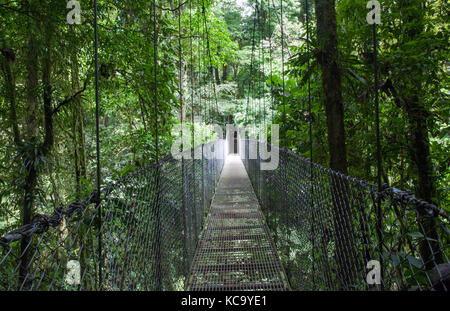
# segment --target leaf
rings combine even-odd
[[[424,235],[422,233],[418,232],[413,232],[415,233],[408,233],[410,234],[407,234],[413,238],[424,238]]]
[[[450,230],[445,223],[441,223],[440,225],[445,232],[450,235]]]
[[[420,260],[412,256],[408,255],[407,254],[406,258],[410,264],[414,266],[419,269],[421,269],[423,266],[423,262]]]
[[[352,76],[361,82],[362,84],[367,85],[367,84],[366,80],[353,71],[352,69],[348,68],[347,69],[351,76]]]
[[[394,253],[395,254],[392,254],[390,255],[391,261],[394,267],[394,268],[398,266],[400,263],[400,259],[399,255],[398,255]]]

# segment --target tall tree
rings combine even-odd
[[[87,179],[86,149],[83,114],[83,108],[81,99],[77,96],[72,106],[72,120],[73,124],[72,129],[72,134],[74,158],[75,178],[75,190],[77,199],[81,199],[82,179]],[[77,52],[75,49],[71,56],[71,80],[72,92],[75,93],[80,89],[79,72],[79,68]]]
[[[342,96],[341,75],[338,60],[338,45],[335,0],[315,0],[315,4],[317,24],[317,38],[319,45],[319,49],[317,59],[321,66],[322,76],[322,84],[327,124],[328,142],[331,169],[347,175],[346,144],[344,126],[344,113]],[[332,179],[333,219],[336,245],[336,257],[339,271],[338,272],[342,288],[349,289],[353,282],[355,261],[356,259],[353,240],[353,232],[351,212],[347,201],[346,190],[346,185],[340,184],[333,174]]]
[[[319,50],[317,54],[317,61],[320,63],[322,71],[322,85],[327,122],[329,151],[330,155],[330,168],[347,175],[347,166],[344,124],[344,113],[342,95],[341,76],[341,72],[338,61],[338,43],[336,17],[335,0],[315,0],[316,15],[317,23],[317,38],[319,45]]]
[[[2,51],[2,70],[7,84],[6,88],[10,104],[9,109],[10,123],[13,130],[15,147],[21,156],[24,174],[23,189],[23,204],[21,210],[21,222],[23,226],[32,222],[36,197],[37,185],[40,172],[40,166],[44,159],[49,157],[54,144],[54,136],[53,119],[62,106],[67,105],[79,95],[80,91],[53,107],[52,73],[53,63],[52,53],[54,48],[56,22],[52,14],[53,0],[44,3],[34,0],[29,0],[22,5],[25,11],[27,30],[25,52],[24,56],[26,100],[25,107],[25,124],[19,127],[16,105],[16,81],[13,69],[15,58],[14,52],[5,45]],[[31,238],[23,237],[21,243],[20,273],[21,278],[25,278],[28,268]],[[39,108],[40,99],[39,92],[42,86],[42,97],[43,109]],[[24,129],[23,135],[19,132],[20,127]],[[43,139],[41,135],[41,128],[43,124]],[[39,80],[39,73],[43,74]]]
[[[399,0],[392,6],[401,13],[398,17],[402,26],[402,31],[398,43],[392,46],[393,51],[402,55],[395,69],[384,73],[388,78],[386,85],[395,102],[405,113],[409,144],[409,155],[416,172],[416,196],[428,202],[433,202],[436,194],[435,176],[433,172],[432,162],[430,154],[430,138],[431,114],[427,104],[427,94],[432,87],[430,83],[437,83],[436,72],[440,68],[433,65],[440,63],[431,58],[441,55],[435,51],[443,47],[440,44],[441,38],[432,37],[432,42],[426,28],[427,16],[432,10],[432,5],[419,0]],[[436,224],[434,218],[424,217],[427,211],[419,210],[421,216],[417,219],[421,224],[423,234],[429,239],[423,239],[420,246],[421,255],[427,267],[432,268],[437,263],[442,263],[442,254],[438,251],[439,247],[437,240]],[[418,59],[417,55],[422,53],[423,57]],[[424,73],[424,68],[428,69]]]

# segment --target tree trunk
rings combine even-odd
[[[341,72],[338,63],[338,47],[336,17],[335,0],[315,0],[317,27],[317,36],[320,46],[318,55],[318,61],[321,65],[322,71],[322,86],[323,90],[326,115],[330,161],[330,168],[347,175],[347,167],[344,126],[344,116],[341,85]],[[354,282],[355,271],[354,271],[356,256],[354,248],[354,239],[351,210],[347,197],[348,187],[337,175],[331,175],[331,197],[333,205],[333,219],[336,247],[336,258],[338,266],[338,278],[342,289],[349,289]]]
[[[220,76],[219,71],[217,67],[214,67],[215,76],[216,82],[216,84],[220,84],[221,83],[220,78]]]
[[[239,71],[239,63],[235,63],[233,66],[233,81],[237,81],[237,79]]]
[[[72,106],[73,126],[72,131],[74,154],[75,177],[76,187],[76,196],[77,200],[81,199],[82,191],[82,178],[87,179],[86,160],[86,153],[84,129],[82,100],[79,97],[75,98]],[[88,289],[90,279],[86,273],[87,265],[87,259],[93,250],[89,248],[90,243],[88,242],[92,240],[93,231],[88,231],[88,225],[82,222],[78,230],[78,240],[80,251],[79,257],[80,267],[80,275],[86,275],[79,287],[83,289]],[[71,75],[72,93],[74,94],[80,90],[79,71],[78,59],[76,49],[75,49],[71,56]]]
[[[52,48],[52,37],[53,31],[51,21],[46,21],[45,26],[44,32],[45,38],[44,37],[45,48],[43,58],[42,78],[43,88],[43,93],[44,115],[45,125],[44,142],[42,146],[42,151],[44,156],[47,156],[52,148],[54,143],[53,122],[52,92],[51,80],[52,54],[51,56]]]
[[[427,120],[428,112],[420,103],[418,97],[407,99],[406,109],[409,126],[409,131],[412,136],[410,151],[411,157],[415,166],[416,166],[418,175],[417,180],[417,189],[416,193],[419,198],[429,202],[433,202],[433,196],[435,193],[435,187],[433,177],[433,172],[430,154],[430,144],[428,136]],[[438,264],[443,263],[442,254],[440,250],[439,239],[436,227],[436,222],[434,218],[428,218],[425,210],[419,210],[418,222],[420,223],[420,228],[425,238],[420,242],[419,248],[421,256],[425,264],[426,269],[429,270],[433,268]]]
[[[222,81],[225,82],[228,80],[228,67],[226,63],[223,66],[223,70]]]
[[[37,141],[38,125],[38,56],[38,44],[34,35],[31,31],[28,40],[28,47],[26,64],[27,74],[26,88],[27,92],[26,126],[27,141],[33,142]]]
[[[184,97],[184,93],[181,97],[181,95],[179,96],[180,104],[179,119],[181,122],[185,122],[186,120],[186,115],[187,105],[185,102]],[[179,85],[180,91],[184,85],[184,84],[186,77],[186,72],[184,64],[184,60],[182,64],[181,75],[181,80],[179,81]]]
[[[400,84],[400,88],[402,95],[400,100],[396,100],[402,105],[405,112],[408,124],[409,132],[411,138],[409,151],[412,162],[417,170],[416,195],[421,199],[432,203],[436,191],[432,165],[430,154],[430,143],[428,135],[429,119],[428,117],[430,113],[424,105],[423,75],[421,67],[417,66],[415,58],[403,58],[410,68],[410,74],[402,80],[403,77],[398,77]],[[421,224],[421,230],[425,237],[420,243],[420,253],[427,269],[431,269],[437,264],[442,263],[442,253],[439,246],[435,220],[434,218],[423,217],[427,212],[423,210],[419,210],[418,222]],[[406,13],[402,15],[402,23],[404,32],[403,44],[414,44],[419,36],[425,31],[424,16],[425,12],[419,8],[424,2],[417,0],[412,1],[400,0],[399,3],[399,9]]]
[[[11,125],[13,130],[14,142],[18,148],[21,145],[20,134],[17,117],[16,108],[15,82],[15,78],[13,74],[13,66],[15,58],[14,52],[5,47],[1,51],[3,56],[1,59],[1,68],[3,72],[5,80],[6,98],[9,103],[9,110],[10,114],[9,116]]]
[[[80,167],[81,177],[85,179],[87,179],[87,170],[86,149],[86,145],[84,127],[84,118],[83,120],[84,110],[80,99],[79,104],[79,108],[77,112],[78,121],[77,124],[77,130],[79,142],[79,149]]]
[[[317,35],[320,46],[320,50],[318,62],[321,64],[322,72],[322,83],[327,121],[329,151],[330,153],[330,167],[344,174],[347,174],[347,167],[344,124],[344,118],[341,83],[341,72],[338,63],[338,48],[336,19],[335,0],[315,0],[316,6],[317,30]]]
[[[74,99],[72,107],[72,117],[73,121],[72,134],[74,153],[75,180],[76,186],[76,194],[78,200],[80,198],[82,187],[81,180],[82,178],[87,179],[86,160],[86,153],[84,129],[83,114],[83,109],[81,99],[78,97]],[[71,58],[72,66],[71,74],[72,88],[72,93],[75,93],[80,90],[79,71],[78,60],[76,51],[74,51]]]
[[[26,114],[25,118],[26,122],[26,145],[23,154],[23,161],[25,168],[25,178],[24,191],[23,208],[21,214],[21,221],[22,225],[29,224],[32,219],[35,197],[35,191],[37,179],[37,173],[35,165],[36,155],[35,149],[38,148],[38,137],[37,139],[39,125],[38,114],[38,44],[34,31],[36,27],[34,20],[31,20],[28,25],[28,43],[26,55],[26,68],[27,74],[26,87],[27,97]],[[32,239],[28,237],[23,237],[21,241],[21,251],[19,275],[19,281],[21,285],[25,282],[29,267],[31,248],[29,245]],[[26,6],[30,12],[35,12],[35,7],[34,1],[29,1]]]
[[[72,107],[72,123],[73,121],[72,130],[73,154],[74,159],[75,179],[75,188],[76,198],[78,201],[81,197],[81,172],[79,158],[78,150],[79,148],[77,138],[77,129],[78,123],[77,116],[76,107]]]

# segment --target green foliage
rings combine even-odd
[[[25,7],[14,1],[2,4],[0,21],[1,47],[13,51],[15,58],[11,68],[14,77],[16,120],[12,120],[5,86],[5,73],[1,71],[0,121],[0,201],[0,235],[19,225],[27,167],[33,167],[38,171],[36,208],[35,212],[49,213],[57,206],[87,195],[95,186],[95,147],[95,95],[92,77],[94,73],[92,2],[81,0],[82,17],[80,25],[66,25],[67,10],[65,1],[42,1],[30,0],[32,9],[29,15]],[[155,30],[153,22],[154,12],[149,1],[120,1],[98,0],[99,23],[100,123],[102,180],[103,184],[113,181],[129,171],[155,161],[156,153],[156,131],[158,131],[159,159],[169,154],[173,139],[171,132],[172,127],[179,122],[179,110],[184,105],[188,119],[192,113],[188,107],[193,103],[194,114],[204,116],[208,106],[210,116],[220,120],[220,113],[214,109],[210,70],[211,66],[219,68],[236,58],[237,45],[229,36],[226,24],[221,15],[215,14],[210,1],[194,1],[181,7],[181,24],[178,26],[178,10],[167,10],[176,3],[161,0],[156,3],[156,50],[153,42]],[[42,90],[44,83],[40,73],[37,78],[38,109],[37,124],[38,140],[29,140],[26,134],[28,104],[26,86],[28,72],[26,51],[29,25],[33,25],[39,58],[33,61],[37,68],[43,67],[43,54],[51,48],[51,65],[52,106],[57,107],[59,103],[81,89],[86,81],[86,88],[76,100],[70,101],[54,113],[53,134],[55,141],[51,154],[43,156],[41,146],[45,125],[42,102]],[[23,143],[18,146],[12,138],[13,123],[18,126]],[[184,99],[180,98],[179,77],[180,55],[182,62]],[[52,23],[52,38],[46,42],[44,27],[46,23]],[[155,105],[155,70],[157,79],[157,105]],[[179,56],[179,38],[181,38],[181,52]],[[155,51],[157,55],[156,69],[154,59]],[[189,83],[191,74],[195,84]]]

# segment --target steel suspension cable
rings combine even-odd
[[[380,133],[380,129],[379,106],[379,95],[378,88],[379,90],[378,81],[378,51],[377,28],[377,24],[374,22],[372,26],[373,34],[374,57],[373,60],[374,82],[374,96],[375,100],[376,132],[376,142],[377,174],[377,179],[378,191],[381,192],[382,184],[381,176],[382,172],[382,161],[381,152]]]
[[[190,71],[191,96],[191,148],[195,147],[194,146],[194,89],[193,74],[194,76],[193,69],[193,44],[192,39],[193,35],[192,30],[192,1],[193,0],[189,1],[189,29],[190,37],[189,35],[190,53],[190,61],[189,65]],[[193,153],[192,155],[192,159],[193,157]]]
[[[248,86],[248,90],[247,101],[245,119],[245,124],[246,126],[248,122],[248,118],[250,99],[250,93],[252,89],[253,81],[252,72],[253,74],[253,60],[255,41],[255,32],[256,22],[256,18],[254,18],[253,21],[252,41],[252,51],[251,55],[250,74],[251,78],[249,79]]]
[[[261,55],[262,55],[261,51],[262,47],[262,33],[261,12],[261,3],[257,0],[258,14],[257,19],[258,17],[258,26],[259,30],[258,41],[259,48],[258,49],[258,62],[259,60],[258,68],[259,66],[258,75],[258,81],[257,79],[258,87],[257,97],[258,103],[258,121],[259,126],[258,133],[259,134],[261,130],[261,125],[262,119],[261,112],[261,85],[262,87],[260,75],[261,71],[261,66],[262,60]],[[263,70],[264,72],[264,67]]]
[[[191,150],[192,168],[191,172],[193,181],[195,174],[195,121],[194,98],[194,67],[193,50],[192,33],[191,33],[190,38],[190,67],[191,101]],[[192,30],[192,0],[189,3],[189,28],[190,32],[194,32]],[[196,199],[195,201],[196,193],[195,185],[194,183],[192,194],[192,208],[195,214],[196,206]],[[193,217],[194,227],[194,243],[197,243],[197,237],[198,235],[196,223],[196,219],[197,218]]]
[[[204,0],[202,2],[202,13],[204,21],[204,25],[206,34],[207,51],[211,68],[213,68],[214,68],[210,49],[209,32],[207,24],[206,11],[204,4]],[[219,114],[218,105],[215,82],[214,75],[214,69],[212,69],[211,73],[212,77],[212,82],[214,95],[216,112],[217,116]]]
[[[205,59],[203,59],[204,68],[202,68],[202,50],[205,50],[205,30],[203,22],[200,20],[203,18],[203,14],[201,13],[197,14],[198,22],[197,24],[198,28],[197,30],[200,35],[201,32],[202,39],[202,43],[201,47],[199,40],[197,43],[197,47],[199,55],[198,57],[199,67],[198,76],[199,88],[197,89],[201,90],[201,82],[203,77],[203,81],[205,89],[205,93],[207,93],[207,85],[208,87],[207,78],[207,74],[204,74],[204,70],[208,71],[208,67]],[[208,124],[212,121],[211,112],[211,107],[209,99],[209,96],[206,96],[202,119],[202,121],[204,117],[204,123]],[[202,95],[199,91],[199,103],[201,108],[202,99]],[[203,135],[205,130],[202,125],[202,133]],[[198,13],[198,7],[196,12]],[[203,27],[203,32],[201,28],[201,27]]]
[[[258,64],[257,63],[257,56],[252,55],[253,59],[253,68],[251,82],[252,82],[251,87],[251,94],[252,92],[251,100],[251,104],[253,116],[253,126],[254,126],[253,130],[256,131],[258,119],[258,112],[259,114],[257,107],[258,103],[256,102],[257,100],[257,94],[255,94],[255,88],[257,93],[258,80],[254,81],[256,75],[254,74],[255,68],[257,72],[260,71],[256,68]],[[256,34],[257,30],[256,27],[257,25],[259,30],[259,11],[258,0],[256,0],[255,5],[255,38],[252,46],[252,50],[256,53],[256,50],[255,52],[257,42],[256,41]],[[258,134],[256,133],[252,133],[256,136]],[[258,40],[259,38],[259,33],[258,35]],[[258,47],[258,51],[259,53],[259,49]],[[256,83],[256,88],[255,86]]]
[[[183,109],[184,106],[183,101],[183,92],[182,71],[182,55],[181,34],[181,16],[182,12],[181,8],[182,4],[180,2],[182,1],[179,1],[178,14],[178,45],[179,67],[179,87],[180,109],[181,109],[180,118],[181,124],[183,129],[184,120]],[[182,150],[184,149],[183,134],[183,130],[181,130],[182,145],[183,149]]]
[[[306,20],[306,32],[307,38],[306,42],[307,56],[307,73],[308,77],[307,81],[308,95],[308,108],[309,130],[309,157],[311,165],[310,164],[310,168],[311,184],[313,179],[312,170],[313,152],[312,131],[312,124],[313,120],[311,102],[311,76],[310,53],[310,33],[309,22],[310,24],[309,15],[309,9],[308,0],[305,0]]]
[[[287,184],[287,155],[286,151],[288,147],[287,145],[286,118],[286,108],[285,110],[286,102],[286,93],[285,86],[286,88],[285,77],[285,66],[284,43],[284,39],[283,4],[283,0],[280,0],[280,21],[281,39],[282,69],[281,67],[282,79],[282,114],[283,142],[283,146],[285,155],[285,159],[283,159],[283,186],[282,190],[283,194],[283,206],[285,221],[285,238],[287,242],[289,240],[288,219],[288,212],[287,210],[288,206],[288,202],[287,191],[288,193]],[[289,247],[290,246],[286,245],[286,253],[289,254]],[[290,264],[288,261],[288,267]]]
[[[153,83],[154,91],[154,113],[155,135],[155,166],[156,170],[155,175],[155,186],[156,194],[155,203],[156,233],[156,237],[155,241],[156,247],[155,253],[156,269],[156,290],[162,290],[162,269],[161,238],[161,214],[159,201],[160,183],[159,150],[158,115],[159,115],[158,104],[158,86],[157,73],[158,75],[157,66],[157,50],[158,46],[156,14],[156,0],[152,0],[153,20],[153,63],[154,79]]]
[[[261,28],[262,28],[261,33],[262,40],[261,41],[262,63],[262,74],[264,81],[261,81],[263,93],[263,122],[264,126],[263,127],[265,131],[266,123],[266,115],[265,94],[265,58],[264,47],[264,43],[266,28],[266,14],[264,13],[263,18],[263,22]],[[264,12],[264,0],[261,0],[261,9]]]
[[[281,41],[281,46],[282,62],[281,66],[282,66],[281,70],[282,78],[282,88],[283,92],[282,97],[282,120],[283,136],[284,140],[283,145],[284,148],[287,148],[286,126],[286,120],[285,99],[285,93],[286,95],[285,86],[285,79],[284,64],[285,60],[284,49],[284,33],[283,12],[283,0],[280,0],[280,19]]]
[[[207,204],[206,191],[204,171],[205,164],[205,160],[204,153],[205,143],[204,139],[206,135],[207,129],[207,125],[211,123],[212,119],[210,96],[211,95],[207,93],[208,89],[208,83],[207,79],[208,73],[208,68],[206,59],[205,44],[204,46],[206,29],[204,22],[202,22],[202,18],[204,20],[203,9],[198,15],[198,28],[197,30],[200,35],[201,32],[202,46],[198,40],[198,48],[199,79],[198,77],[199,88],[197,89],[201,90],[202,72],[207,71],[203,75],[203,81],[205,89],[206,98],[205,99],[204,109],[201,109],[201,120],[203,120],[203,123],[201,123],[202,138],[201,147],[201,167],[202,173],[201,177],[202,183],[202,206],[204,210]],[[200,107],[202,107],[202,96],[200,91],[199,95],[199,99]],[[202,71],[202,60],[203,59],[204,68]],[[199,12],[199,8],[197,8],[197,13]],[[207,180],[206,184],[208,184]]]
[[[180,0],[178,10],[178,39],[179,73],[179,85],[180,107],[181,111],[180,115],[181,127],[181,150],[182,154],[181,163],[182,190],[183,191],[182,198],[181,210],[183,219],[183,228],[184,232],[183,239],[183,251],[185,276],[186,281],[188,277],[188,268],[189,264],[188,259],[187,233],[186,210],[186,202],[184,193],[186,180],[185,179],[185,156],[184,152],[185,148],[184,139],[184,110],[183,89],[182,72],[183,68],[182,59],[181,22],[182,12],[182,5]]]
[[[315,231],[314,196],[314,187],[313,164],[313,158],[312,123],[313,121],[311,105],[311,81],[310,50],[310,46],[309,9],[308,0],[305,0],[306,22],[306,31],[307,39],[306,37],[307,60],[307,73],[308,77],[307,81],[308,95],[308,102],[309,136],[309,141],[310,179],[310,197],[311,219],[311,229],[312,251],[312,281],[313,291],[315,288],[315,263],[314,259],[315,241]]]
[[[216,93],[214,66],[212,60],[211,52],[210,47],[210,40],[206,14],[206,9],[204,4],[204,0],[202,0],[202,14],[204,31],[203,32],[203,36],[206,35],[206,55],[208,56],[209,64],[207,64],[207,60],[204,61],[205,65],[205,70],[211,74],[209,74],[210,80],[210,89],[209,87],[210,92],[207,97],[209,109],[209,122],[206,124],[209,125],[215,122],[215,117],[219,114],[217,98]],[[212,86],[214,96],[216,113],[214,114],[210,112],[214,109],[211,109],[212,104],[211,103],[211,84]],[[205,87],[209,86],[208,85],[207,76],[205,76]],[[203,158],[203,145],[202,143],[202,160]],[[215,165],[215,162],[212,162],[213,166]],[[217,178],[214,174],[214,180]],[[203,167],[203,160],[202,162],[202,169]]]
[[[101,194],[101,174],[100,151],[100,140],[99,117],[99,79],[98,56],[98,11],[97,0],[94,0],[94,30],[95,68],[95,105],[96,127],[96,154],[97,176],[97,199],[98,209],[97,214],[99,227],[100,229],[102,225],[102,219]],[[99,286],[99,290],[102,290],[103,277],[102,268],[102,241],[101,230],[99,229],[98,246],[98,256]]]
[[[158,95],[157,90],[158,86],[157,73],[157,34],[156,11],[156,0],[153,0],[152,4],[153,12],[153,54],[154,76],[154,85],[153,83],[154,89],[154,112],[155,134],[155,162],[158,163],[159,161],[159,151],[158,116]]]
[[[375,12],[372,17],[373,18],[372,31],[374,54],[373,62],[374,80],[375,114],[376,147],[377,169],[377,188],[378,192],[377,201],[377,232],[379,240],[378,250],[380,254],[379,258],[380,264],[381,269],[380,270],[381,279],[383,280],[384,272],[383,255],[382,257],[383,249],[383,243],[381,231],[382,225],[381,197],[382,187],[382,181],[381,177],[382,171],[382,157],[381,152],[380,129],[379,106],[379,102],[378,61],[378,51],[377,28]],[[372,9],[375,9],[375,6],[372,1]],[[383,290],[383,282],[381,282],[381,287]]]
[[[271,122],[273,125],[274,111],[274,105],[273,86],[273,74],[272,53],[272,39],[273,31],[271,31],[272,14],[271,9],[272,6],[270,0],[268,0],[269,4],[268,15],[269,13],[269,52],[270,72],[270,87],[271,107]]]

